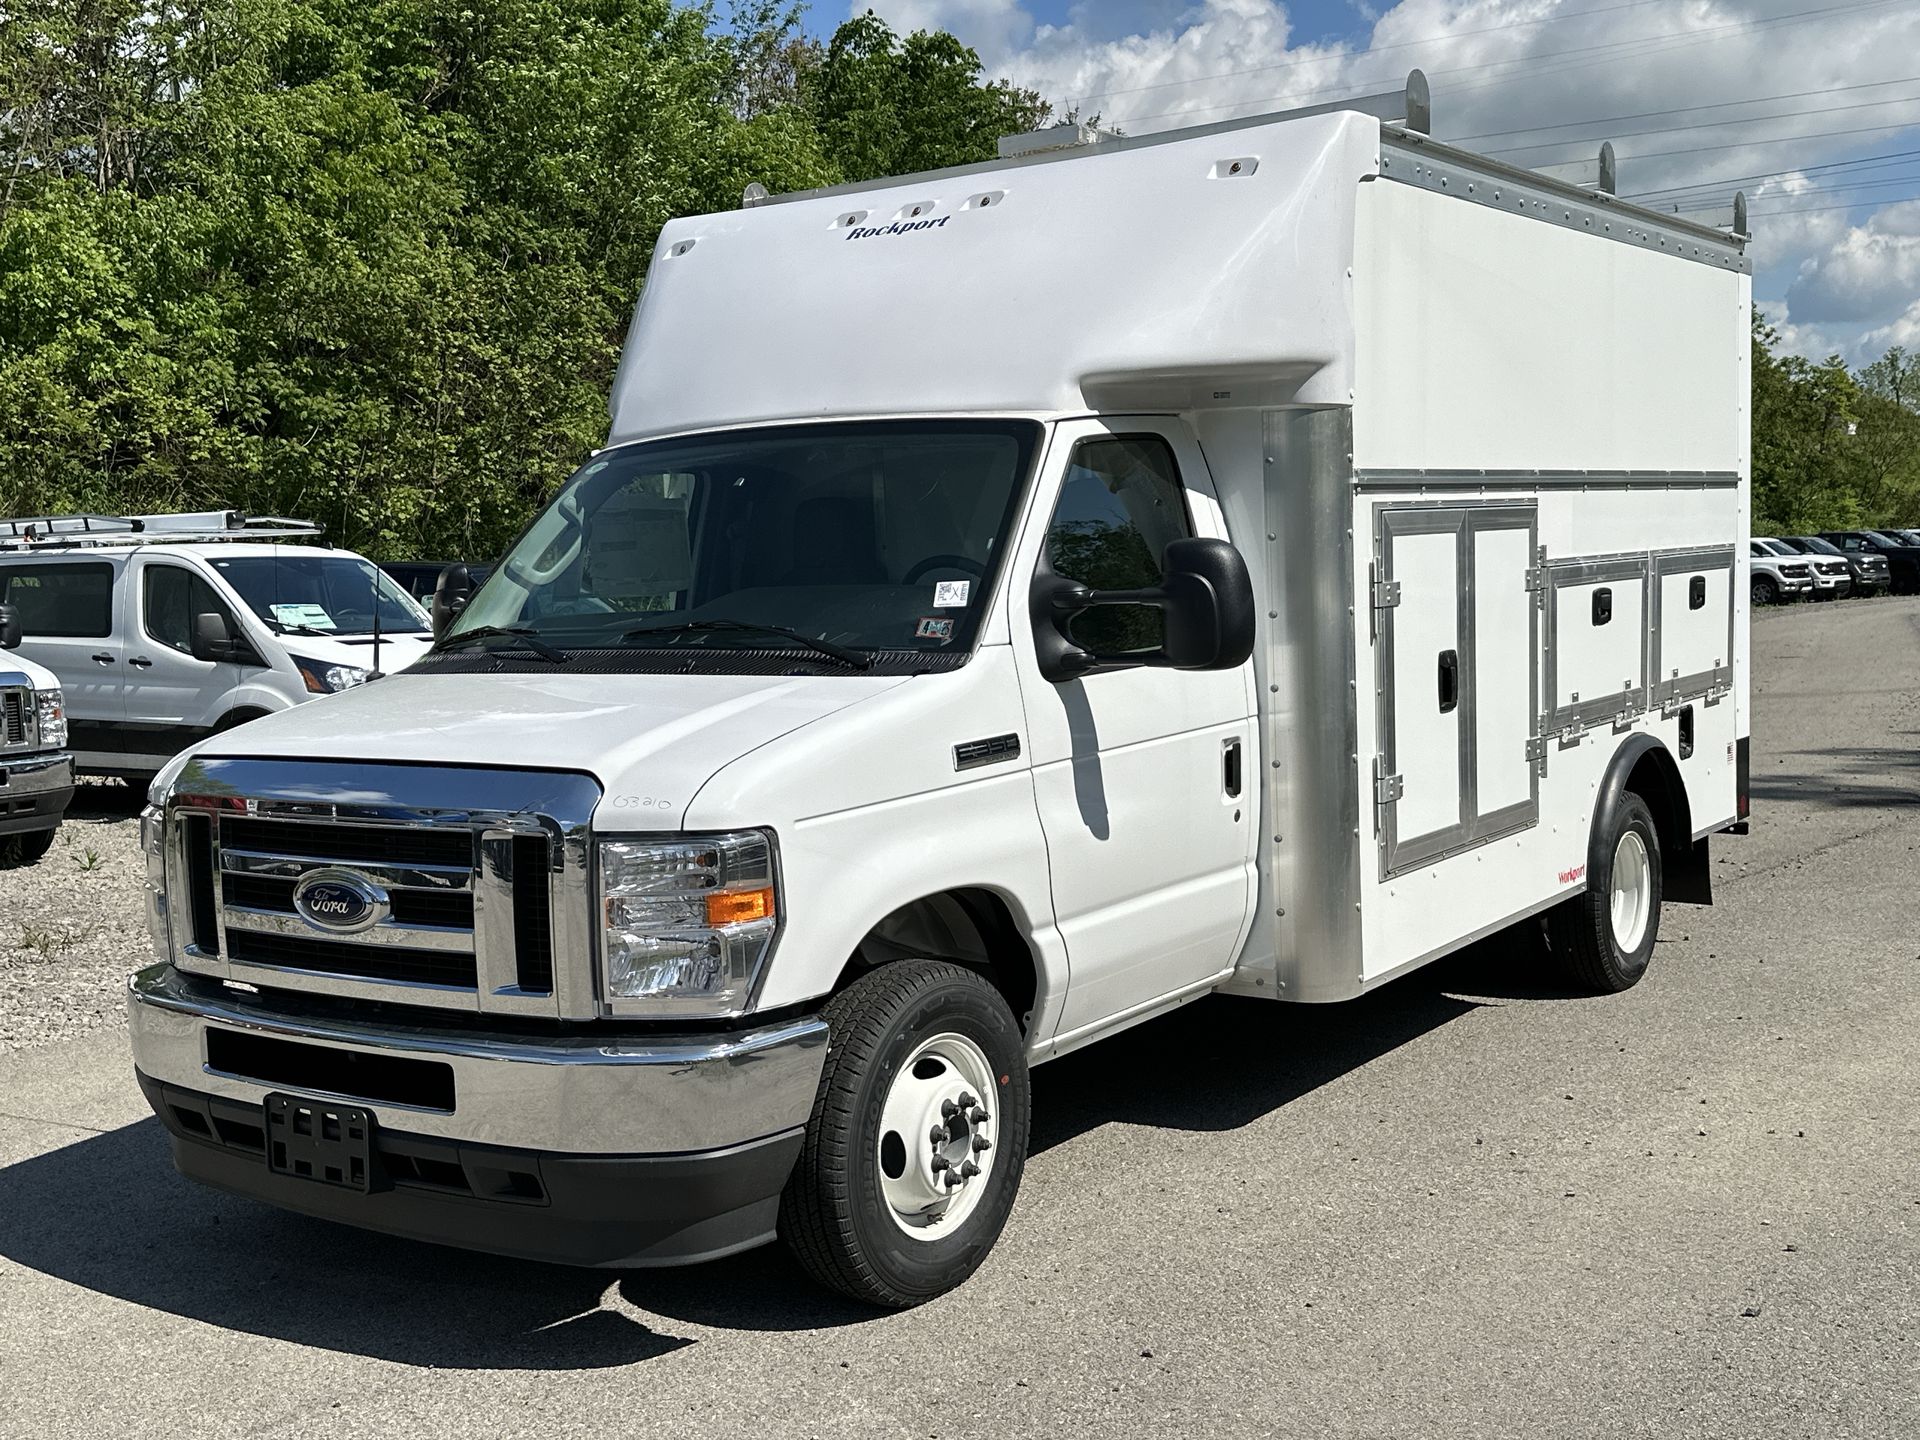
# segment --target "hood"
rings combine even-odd
[[[304,634],[287,634],[274,637],[291,655],[329,666],[342,665],[365,669],[373,669],[375,649],[371,636],[356,636],[346,639]],[[378,651],[381,670],[389,676],[413,664],[426,654],[432,643],[431,636],[404,634],[394,636],[382,636]]]
[[[37,690],[61,689],[61,682],[53,672],[15,651],[0,649],[0,686],[28,685]]]
[[[576,771],[590,774],[602,785],[601,823],[611,816],[620,829],[671,829],[711,775],[738,758],[810,723],[904,683],[908,677],[528,674],[478,675],[400,675],[382,679],[253,721],[203,742],[188,754],[297,760],[374,761]],[[170,782],[185,757],[158,776],[156,789]]]

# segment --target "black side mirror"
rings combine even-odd
[[[0,605],[0,649],[16,649],[20,644],[23,637],[22,623],[17,608],[10,605]]]
[[[443,637],[449,627],[465,608],[476,588],[467,565],[457,564],[446,567],[438,576],[432,597],[431,612],[433,631],[436,640]]]
[[[205,612],[195,615],[190,653],[198,660],[221,663],[260,664],[251,644],[244,637],[236,635],[227,616],[218,612]]]
[[[1056,575],[1044,559],[1036,572],[1030,603],[1039,666],[1044,677],[1056,683],[1079,677],[1105,665],[1140,664],[1185,670],[1235,669],[1251,656],[1256,634],[1255,602],[1246,562],[1232,544],[1219,539],[1189,538],[1169,542],[1163,558],[1163,584],[1140,590],[1099,592]],[[1150,655],[1102,656],[1079,647],[1066,631],[1073,616],[1090,607],[1115,604],[1138,604],[1158,607],[1164,614],[1163,647]]]

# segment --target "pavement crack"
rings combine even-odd
[[[105,1135],[113,1132],[108,1130],[64,1120],[59,1120],[41,1116],[25,1115],[0,1109],[0,1119],[39,1124],[81,1131],[97,1135]]]

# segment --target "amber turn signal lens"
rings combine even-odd
[[[714,927],[758,921],[770,918],[774,913],[774,892],[770,887],[749,891],[713,893],[706,897],[707,925]]]

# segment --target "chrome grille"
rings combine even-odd
[[[35,710],[32,690],[22,687],[8,687],[0,690],[0,748],[14,750],[27,748],[32,742],[35,723]]]
[[[166,883],[173,962],[181,968],[262,986],[442,1008],[582,1018],[593,1016],[586,828],[599,789],[587,776],[407,766],[279,763],[198,758],[187,766],[168,800]],[[335,926],[309,901],[303,914],[294,893],[310,875],[309,887],[342,877],[375,899],[366,916]]]

